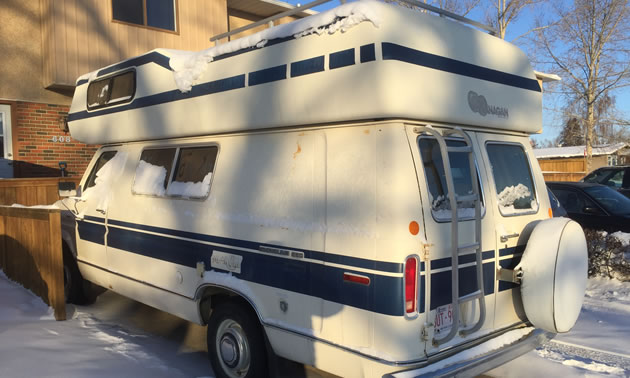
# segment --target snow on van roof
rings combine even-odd
[[[584,156],[585,152],[585,145],[575,146],[559,147],[535,149],[533,150],[534,154],[537,159],[544,158],[556,158],[569,157]],[[610,144],[598,146],[594,146],[591,154],[595,156],[600,155],[607,155],[616,152],[621,149],[628,146],[626,143],[618,143],[614,144]]]
[[[369,0],[363,0],[342,5],[336,8],[289,23],[272,27],[251,35],[196,52],[162,49],[170,55],[170,66],[173,71],[177,87],[183,92],[189,92],[194,83],[206,69],[208,64],[216,57],[222,55],[253,47],[262,47],[270,40],[289,37],[299,38],[311,34],[316,34],[320,35],[324,33],[333,34],[338,31],[344,32],[363,21],[370,21],[376,28],[380,23],[380,16],[376,7],[377,1]]]

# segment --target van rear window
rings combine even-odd
[[[428,185],[433,217],[438,221],[449,221],[451,218],[451,206],[448,197],[448,192],[443,163],[439,145],[435,139],[422,137],[418,141],[426,179]],[[467,153],[457,152],[449,152],[449,158],[451,165],[451,170],[455,187],[456,197],[468,196],[473,193],[472,178]],[[470,219],[474,218],[475,205],[473,201],[458,201],[458,215],[460,219]],[[458,147],[462,147],[466,146],[465,142],[461,140],[447,139],[447,146]]]
[[[523,147],[519,145],[513,144],[487,143],[486,148],[492,169],[492,172],[498,197],[499,208],[502,215],[517,215],[527,213],[533,213],[538,211],[538,203],[536,198],[534,186],[529,163]]]

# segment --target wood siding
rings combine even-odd
[[[97,69],[146,52],[156,48],[166,48],[186,50],[200,50],[211,46],[210,37],[227,31],[228,26],[227,5],[226,0],[177,0],[177,33],[155,30],[140,26],[126,24],[112,21],[111,0],[40,0],[42,25],[43,75],[44,87],[67,87],[75,85],[77,77]]]
[[[543,173],[545,181],[567,181],[576,182],[583,178],[589,172],[586,172],[586,160],[582,157],[577,158],[559,158],[547,159],[543,158],[537,159]],[[607,166],[607,156],[594,156],[592,162],[591,171],[603,166]]]
[[[64,289],[63,264],[60,214],[59,210],[20,208],[4,207],[0,206],[0,267],[9,278],[19,283],[40,297],[54,309],[55,320],[66,320]]]
[[[78,186],[81,178],[34,178],[32,179],[6,179],[0,180],[0,205],[7,205],[18,204],[26,206],[45,205],[50,205],[60,199],[58,195],[58,184],[60,181],[67,182],[73,182]]]

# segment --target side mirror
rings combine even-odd
[[[81,194],[81,186],[79,186],[77,190],[76,185],[74,182],[59,182],[58,185],[58,191],[59,197],[63,198],[80,196]]]

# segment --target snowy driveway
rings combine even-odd
[[[9,281],[0,271],[0,377],[196,377],[213,376],[205,352],[205,328],[178,319],[110,292],[103,294],[94,306],[84,307],[68,306],[69,321],[55,322],[51,310],[38,298],[18,285]],[[530,377],[535,375],[549,377],[616,376],[630,376],[630,284],[598,279],[589,281],[585,303],[577,325],[569,334],[559,336],[547,345],[486,374],[493,377]],[[306,377],[318,377],[318,373],[310,369],[306,371]],[[288,366],[286,375],[291,377],[295,367]]]

